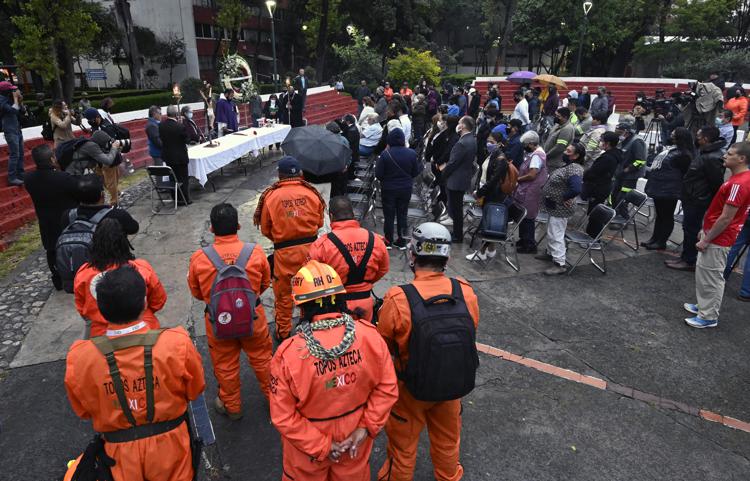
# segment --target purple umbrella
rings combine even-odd
[[[506,78],[508,81],[516,83],[530,83],[537,74],[533,72],[529,71],[516,71]]]

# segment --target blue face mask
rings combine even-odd
[[[486,146],[488,153],[492,153],[493,152],[498,148],[498,144],[494,143],[487,142],[486,145]]]

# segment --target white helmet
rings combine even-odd
[[[414,228],[409,246],[410,250],[417,256],[428,256],[449,258],[451,245],[451,235],[447,228],[438,223],[432,222],[426,222]]]

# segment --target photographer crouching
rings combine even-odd
[[[76,175],[82,175],[82,170],[93,168],[95,172],[103,178],[105,189],[109,194],[111,205],[116,206],[119,202],[119,193],[118,186],[120,174],[119,165],[123,160],[121,153],[129,151],[131,147],[129,139],[115,139],[102,128],[102,117],[96,109],[90,108],[84,112],[84,116],[88,121],[94,133],[88,143],[83,143],[75,148],[74,160],[78,162],[71,162],[71,165],[65,167],[65,170]],[[96,147],[89,145],[93,143]],[[58,154],[58,158],[63,157]]]

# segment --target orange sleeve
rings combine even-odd
[[[734,117],[733,119],[741,124],[743,122],[748,111],[748,105],[749,101],[745,98],[744,101],[740,101],[739,103],[739,107],[738,112]]]
[[[81,316],[85,316],[85,306],[88,294],[87,283],[83,280],[83,276],[78,276],[78,274],[74,280],[74,295],[75,305],[76,309]]]
[[[77,393],[78,389],[77,382],[78,377],[74,371],[74,366],[75,357],[72,353],[78,343],[83,342],[84,341],[75,341],[68,354],[66,362],[66,369],[64,383],[68,398],[72,408],[76,415],[83,419],[91,419],[91,414],[86,409],[78,397]]]
[[[470,314],[474,320],[475,328],[478,327],[480,313],[479,312],[478,299],[473,289],[468,282],[462,279],[459,279],[462,285],[462,290],[466,304]]]
[[[385,244],[380,236],[376,234],[375,239],[375,250],[378,255],[377,273],[375,277],[372,281],[373,283],[376,282],[382,278],[389,272],[390,266],[390,257],[387,250]]]
[[[205,378],[201,356],[192,342],[186,332],[184,341],[186,354],[185,359],[183,379],[186,394],[189,400],[194,400],[205,390]]]
[[[202,294],[200,286],[198,274],[196,271],[196,265],[198,264],[200,255],[202,251],[197,251],[191,256],[188,273],[187,280],[189,288],[193,297],[202,301],[204,300]]]
[[[375,366],[381,370],[381,377],[379,382],[373,389],[367,401],[359,426],[366,429],[371,437],[375,438],[382,429],[386,422],[390,414],[391,409],[398,399],[399,394],[396,375],[392,360],[386,345],[382,339],[377,339],[381,345],[379,350],[380,352],[380,358]]]
[[[281,435],[297,449],[317,460],[323,462],[331,452],[332,435],[322,433],[307,418],[303,417],[296,407],[298,400],[290,374],[283,358],[284,346],[281,346],[272,360],[270,373],[271,393],[270,404],[271,420]]]
[[[269,198],[266,198],[263,204],[261,212],[261,219],[260,226],[262,234],[273,242],[274,240],[272,236],[272,221],[270,211]]]
[[[158,276],[149,263],[144,261],[145,265],[150,271],[150,275],[148,276],[147,297],[148,305],[152,312],[156,312],[162,309],[166,303],[167,299],[167,294]]]
[[[407,303],[406,307],[408,310],[408,304],[401,288],[397,287],[392,287],[386,294],[382,305],[378,315],[378,324],[377,329],[386,342],[391,354],[398,356],[400,361],[401,356],[408,343],[409,330],[400,310],[399,303]],[[400,301],[396,296],[401,294]]]
[[[320,262],[326,263],[326,258],[324,254],[324,243],[327,238],[327,235],[322,235],[324,236],[319,237],[316,241],[312,243],[308,252],[308,255],[311,260],[316,260]]]

